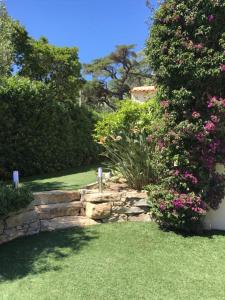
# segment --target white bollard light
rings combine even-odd
[[[13,182],[15,187],[18,188],[19,186],[19,171],[15,170],[14,172],[13,170]]]
[[[99,167],[98,170],[98,180],[99,188],[99,192],[102,193],[103,183],[103,172],[101,167]]]

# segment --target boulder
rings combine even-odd
[[[52,231],[58,229],[63,229],[75,227],[82,227],[99,224],[97,222],[87,217],[81,216],[68,216],[66,217],[60,217],[52,219],[46,220],[41,220],[41,231]]]
[[[109,203],[104,203],[96,204],[88,202],[86,205],[86,215],[90,218],[96,220],[107,218],[111,213],[111,204]]]
[[[38,192],[34,193],[34,198],[35,200],[31,203],[34,205],[43,205],[59,203],[67,202],[78,201],[80,200],[81,196],[79,191],[70,191],[56,190],[52,190],[54,191]]]
[[[144,210],[138,207],[126,207],[126,209],[124,213],[128,215],[133,215],[140,214],[144,213]]]
[[[151,218],[149,214],[142,214],[138,215],[128,216],[128,221],[132,221],[137,222],[137,221],[142,222],[150,222],[151,220]]]
[[[79,215],[80,211],[83,206],[82,202],[78,201],[75,201],[67,203],[63,203],[44,205],[36,206],[36,210],[40,219],[49,219],[57,217],[68,216],[75,216]]]
[[[34,210],[32,211],[26,211],[22,213],[20,213],[16,215],[8,217],[5,222],[6,222],[7,229],[8,228],[10,228],[19,226],[23,226],[24,224],[28,224],[33,222],[38,221],[38,216],[36,211]]]

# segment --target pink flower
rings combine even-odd
[[[215,115],[211,115],[211,121],[214,123],[218,123],[219,122],[219,118]]]
[[[205,137],[204,133],[201,132],[195,135],[196,139],[200,142],[203,142],[205,138]]]
[[[200,113],[199,113],[195,111],[192,113],[192,117],[195,119],[198,119],[200,117]]]
[[[191,181],[193,184],[197,184],[198,183],[198,179],[193,175],[190,173],[186,171],[184,175],[184,178]]]
[[[157,141],[157,145],[158,145],[160,149],[164,148],[165,146],[164,142],[160,139]]]
[[[209,151],[212,153],[216,153],[217,148],[220,146],[220,141],[219,140],[216,140],[212,141],[209,145]]]
[[[153,139],[152,135],[148,135],[146,139],[147,143],[150,144],[153,140]]]
[[[163,211],[167,208],[166,207],[162,202],[160,205],[160,210]]]
[[[202,49],[204,47],[203,44],[199,43],[200,44],[195,44],[193,47],[193,48],[198,49]]]
[[[174,172],[174,175],[177,176],[181,173],[180,172],[177,168]]]
[[[213,15],[209,15],[207,19],[208,19],[209,22],[212,22],[215,18]]]
[[[216,127],[214,123],[211,121],[207,121],[204,126],[204,128],[207,132],[211,132],[215,131]]]
[[[225,65],[223,64],[221,64],[220,67],[221,72],[225,72]]]
[[[173,200],[172,202],[173,206],[177,209],[185,207],[184,206],[183,200],[180,198]]]
[[[164,100],[160,102],[160,104],[163,108],[167,108],[169,105],[169,101],[168,100]]]

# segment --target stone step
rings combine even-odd
[[[80,200],[81,196],[79,191],[72,191],[56,190],[52,190],[54,191],[37,192],[33,193],[34,197],[34,202],[33,200],[32,205],[45,205],[59,203],[67,202],[78,201]]]
[[[88,193],[84,194],[83,200],[86,202],[96,203],[113,202],[120,201],[121,199],[122,193],[109,191],[105,191],[101,193],[97,192],[93,193]]]
[[[41,225],[41,231],[51,231],[59,229],[63,229],[75,227],[82,227],[100,224],[95,221],[87,217],[83,216],[68,216],[66,217],[59,217],[52,219],[46,220],[42,220],[40,221]]]
[[[35,207],[36,210],[38,214],[40,220],[46,219],[50,219],[58,217],[69,216],[76,216],[80,215],[81,210],[83,207],[83,203],[80,201],[72,201],[74,202],[65,203],[61,203],[44,205],[40,205]]]

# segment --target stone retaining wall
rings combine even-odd
[[[150,216],[148,210],[147,197],[146,193],[139,193],[135,191],[116,192],[108,191],[99,194],[97,190],[82,190],[80,191],[54,191],[34,193],[34,200],[27,208],[11,214],[1,219],[0,220],[0,244],[10,241],[18,237],[36,234],[42,231],[49,231],[79,226],[86,226],[109,222],[138,221],[150,221]]]

